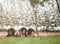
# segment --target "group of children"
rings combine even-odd
[[[25,37],[30,36],[28,37],[32,36],[30,37],[36,37],[37,36],[36,31],[31,28],[27,30],[27,29],[23,27],[23,29],[22,27],[19,31],[15,31],[15,29],[14,28],[10,28],[8,31],[7,37]]]

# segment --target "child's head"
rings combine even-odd
[[[15,30],[12,28],[11,27],[8,31],[8,35],[14,35],[15,34]]]
[[[34,31],[31,27],[29,30],[28,28],[28,35],[33,36],[35,35],[35,29]]]
[[[27,29],[23,27],[24,28],[19,29],[21,30],[21,34],[24,35],[26,34],[27,30]]]

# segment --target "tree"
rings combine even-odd
[[[34,9],[35,7],[35,5],[38,4],[39,0],[30,0],[31,5]],[[34,15],[35,19],[34,17],[35,21],[34,22],[36,29],[37,34],[38,36],[37,24],[36,17],[37,11],[35,9],[34,12],[35,14]],[[36,9],[37,9],[37,8],[36,7]]]
[[[35,14],[35,23],[34,23],[36,27],[36,31],[38,36],[37,24],[37,14],[38,4],[41,4],[39,5],[44,6],[44,2],[46,1],[50,1],[48,0],[41,0],[43,1],[39,0],[30,0],[31,6],[32,6],[35,13],[34,16]],[[35,9],[34,10],[34,8],[35,8]]]
[[[60,14],[60,8],[59,7],[58,0],[56,0],[57,4],[57,6]]]

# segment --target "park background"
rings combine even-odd
[[[0,44],[60,44],[60,41],[59,43],[60,39],[60,0],[0,0]],[[9,28],[13,28],[17,31],[21,28],[23,27],[27,28],[27,30],[30,28],[32,28],[37,31],[38,31],[40,37],[32,38],[29,37],[25,38],[12,38],[14,37],[9,38],[5,37],[7,35],[7,31]]]

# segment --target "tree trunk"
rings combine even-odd
[[[35,26],[37,34],[37,36],[39,36],[37,26],[37,18],[36,13],[37,15],[37,10],[35,10]]]
[[[60,14],[60,8],[59,7],[58,0],[56,0],[58,9],[58,10]]]

